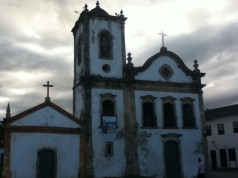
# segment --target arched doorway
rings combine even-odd
[[[175,141],[171,140],[170,141],[166,141],[164,144],[165,154],[165,164],[166,174],[166,178],[181,178],[181,169],[179,149],[179,143]]]
[[[38,174],[37,178],[56,178],[56,155],[55,151],[48,149],[43,149],[38,152],[38,164],[37,168],[38,168],[37,174]]]

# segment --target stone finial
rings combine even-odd
[[[198,66],[198,62],[195,58],[194,62],[194,66],[193,64],[194,70],[194,72],[200,72],[200,70],[198,68],[199,64]]]
[[[120,16],[125,16],[123,14],[123,10],[120,11]]]
[[[88,6],[89,5],[85,4],[84,9],[84,11],[88,11]]]
[[[127,60],[128,61],[127,66],[132,67],[133,67],[133,63],[132,62],[131,63],[132,59],[130,51],[127,55],[128,55]]]
[[[98,1],[96,2],[96,6],[99,6],[100,5]]]
[[[10,118],[11,116],[10,106],[8,102],[8,104],[6,112],[6,118]]]

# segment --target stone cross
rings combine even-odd
[[[49,85],[49,81],[47,81],[47,85],[43,85],[43,87],[47,87],[47,98],[49,98],[49,87],[53,87],[53,85]]]
[[[168,35],[166,34],[164,34],[163,31],[160,33],[158,34],[162,36],[162,47],[164,47],[164,37]]]

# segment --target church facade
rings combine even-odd
[[[200,73],[196,59],[194,63],[194,69],[190,70],[184,63],[180,57],[163,46],[158,53],[154,54],[140,67],[135,67],[132,62],[132,58],[130,52],[126,57],[125,36],[125,18],[122,11],[115,16],[110,15],[100,7],[98,1],[96,7],[90,11],[86,5],[75,24],[72,30],[74,38],[74,76],[73,99],[73,113],[78,119],[83,113],[85,124],[85,131],[81,136],[84,140],[81,145],[80,172],[81,177],[108,177],[141,176],[164,178],[191,178],[197,175],[197,159],[201,158],[205,162],[206,153],[205,142],[204,117],[202,88],[206,85],[201,84],[201,79],[206,73]]]
[[[77,178],[79,174],[80,156],[80,121],[74,116],[53,103],[51,102],[48,96],[45,101],[45,102],[27,110],[14,116],[11,116],[9,104],[8,107],[6,117],[4,120],[4,160],[2,174],[2,178],[73,178]]]

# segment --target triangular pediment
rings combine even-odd
[[[78,128],[80,127],[80,123],[79,119],[78,119],[63,109],[49,101],[27,110],[13,117],[7,119],[11,126],[31,126],[52,127],[57,127],[74,128]]]

